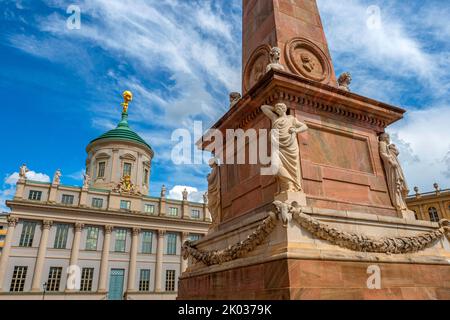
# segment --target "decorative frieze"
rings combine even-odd
[[[248,236],[246,240],[241,241],[222,250],[216,250],[208,251],[198,249],[192,242],[188,241],[184,242],[182,249],[183,258],[186,259],[190,256],[208,266],[220,264],[241,258],[253,250],[258,246],[271,234],[279,220],[283,222],[284,227],[287,227],[290,221],[295,221],[298,226],[308,231],[315,237],[329,242],[340,247],[359,252],[381,253],[388,254],[405,254],[418,252],[430,247],[437,241],[445,236],[450,239],[450,221],[441,219],[439,228],[433,231],[413,236],[397,237],[384,237],[378,239],[361,234],[348,232],[331,227],[308,215],[302,212],[302,207],[295,202],[290,203],[278,201],[274,201],[275,212],[269,212],[269,216],[259,224],[255,231]]]

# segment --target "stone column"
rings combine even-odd
[[[207,204],[205,203],[203,206],[203,211],[204,215],[203,220],[206,222],[210,222],[212,221],[210,212]]]
[[[4,277],[5,277],[8,265],[8,261],[11,247],[14,234],[15,228],[19,220],[18,218],[9,216],[7,220],[8,220],[8,228],[4,243],[4,247],[3,248],[2,253],[0,256],[0,293],[2,290],[4,281]]]
[[[132,238],[130,254],[130,258],[128,274],[128,287],[127,291],[130,292],[136,291],[135,283],[136,277],[136,271],[137,257],[139,242],[139,235],[141,231],[141,229],[137,228],[133,228],[132,231]]]
[[[138,187],[139,190],[142,191],[143,183],[143,168],[142,157],[142,153],[138,152],[135,174],[136,174],[134,179],[135,183]]]
[[[82,229],[84,228],[84,224],[77,222],[76,221],[74,228],[75,231],[74,236],[71,252],[70,260],[70,264],[68,265],[77,265],[78,261],[79,252],[81,237]]]
[[[82,229],[84,228],[84,224],[77,222],[76,222],[74,226],[74,237],[71,252],[69,267],[78,265],[79,250],[80,246],[81,237]],[[71,292],[76,291],[71,289],[67,288],[66,287],[66,291]],[[69,286],[69,282],[67,282],[67,286]]]
[[[424,213],[423,209],[423,205],[419,205],[419,218],[423,220],[427,220],[427,219]]]
[[[157,251],[156,263],[155,278],[155,292],[162,292],[162,276],[163,258],[164,242],[165,230],[158,230]]]
[[[111,178],[110,180],[112,185],[116,185],[120,182],[121,172],[119,172],[120,167],[118,166],[119,160],[119,155],[118,157],[119,149],[112,149],[113,153],[111,167]]]
[[[181,252],[181,262],[180,275],[184,272],[185,272],[188,266],[188,261],[187,259],[183,259],[183,255]],[[188,240],[189,233],[187,232],[182,232],[181,245],[182,247],[184,243],[184,242]]]
[[[111,233],[113,229],[114,228],[110,225],[106,225],[104,229],[104,237],[102,253],[100,268],[99,282],[98,287],[98,292],[102,293],[106,293],[107,292],[106,288],[108,272],[109,260],[110,245],[111,237]]]
[[[42,232],[35,266],[32,284],[31,291],[34,292],[40,292],[42,289],[42,273],[45,261],[49,232],[53,222],[49,220],[44,220],[42,226]]]

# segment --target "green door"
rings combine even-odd
[[[110,277],[109,288],[108,299],[111,300],[122,300],[123,298],[123,291],[124,273],[124,269],[112,269],[111,272]]]

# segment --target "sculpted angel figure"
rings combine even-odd
[[[344,72],[346,73],[341,74],[338,79],[338,83],[339,89],[349,92],[350,90],[350,85],[352,81],[352,77],[350,73],[348,72]]]
[[[58,184],[56,185],[60,184],[60,180],[61,176],[62,176],[61,171],[59,168],[55,173],[53,179],[53,184]]]
[[[182,195],[183,201],[187,201],[188,199],[189,192],[188,192],[186,188],[185,188],[182,193]]]
[[[221,188],[220,169],[218,164],[218,160],[214,158],[210,160],[209,164],[211,168],[211,172],[207,178],[208,183],[207,202],[208,208],[210,212],[211,216],[212,222],[211,228],[214,228],[219,222],[220,217],[221,213],[221,191],[220,193]]]
[[[399,211],[407,210],[406,199],[409,191],[405,177],[399,161],[398,159],[399,151],[395,145],[390,143],[390,137],[386,132],[380,135],[379,141],[380,140],[379,144],[380,154],[384,164],[389,192],[394,206]]]
[[[27,164],[23,164],[20,168],[19,172],[19,176],[21,180],[25,180],[26,178],[26,173],[30,171],[29,170],[26,165]]]
[[[162,185],[161,190],[161,198],[165,198],[166,196],[166,194],[167,190],[165,185]]]
[[[234,107],[240,100],[242,98],[240,93],[236,92],[231,92],[229,96],[230,104],[230,108]]]
[[[268,72],[272,69],[280,70],[284,70],[284,66],[280,63],[281,53],[281,49],[277,47],[273,47],[270,52],[270,62],[268,66],[266,71]]]
[[[278,150],[272,150],[272,167],[277,161],[278,169],[276,174],[279,184],[279,192],[298,192],[302,191],[301,182],[300,155],[297,134],[304,132],[308,129],[307,125],[299,121],[293,116],[287,114],[287,106],[283,103],[279,103],[274,106],[264,105],[261,108],[263,112],[272,122],[272,128],[271,133],[272,145],[278,146]]]
[[[91,179],[89,174],[85,173],[87,174],[83,174],[84,178],[83,183],[83,187],[84,189],[88,189],[90,184]]]

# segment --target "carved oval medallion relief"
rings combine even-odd
[[[248,61],[244,71],[244,90],[245,92],[252,88],[261,78],[265,75],[267,66],[270,62],[270,53],[271,47],[268,45],[262,45],[255,50]]]
[[[325,53],[315,44],[307,39],[299,38],[294,38],[286,44],[286,51],[285,49],[287,63],[291,71],[309,79],[320,82],[327,83],[330,81],[331,67]]]

